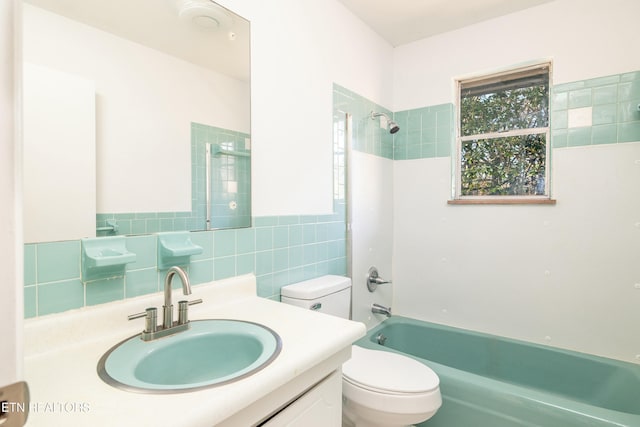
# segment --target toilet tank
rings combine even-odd
[[[347,277],[334,275],[326,275],[320,277],[288,285],[281,288],[281,301],[285,303],[348,319],[350,315],[351,289],[351,279]]]

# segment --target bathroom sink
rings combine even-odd
[[[213,319],[209,320],[192,321],[188,330],[167,337],[145,342],[141,340],[139,334],[120,342],[103,355],[98,364],[98,374],[102,380],[113,386],[130,391],[145,393],[174,393],[187,392],[230,383],[254,374],[272,362],[278,355],[282,346],[280,337],[272,330],[260,324],[240,320]]]

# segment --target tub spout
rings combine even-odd
[[[391,315],[391,307],[387,307],[377,304],[374,303],[371,309],[372,313],[379,314],[383,314],[388,317],[392,316]]]

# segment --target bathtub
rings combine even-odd
[[[435,324],[397,316],[393,316],[374,328],[355,344],[368,348],[405,354],[429,366],[440,376],[443,405],[433,418],[419,425],[426,427],[512,427],[516,426],[569,427],[640,426],[640,366],[613,360]],[[386,338],[383,345],[378,342],[379,333]]]

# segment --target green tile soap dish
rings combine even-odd
[[[122,277],[125,273],[126,264],[135,262],[136,258],[136,254],[128,251],[126,247],[126,241],[124,236],[115,236],[111,237],[87,238],[81,240],[82,244],[82,281],[86,283],[93,280],[117,277]]]
[[[200,254],[204,251],[201,246],[196,245],[191,241],[189,231],[183,232],[170,232],[158,233],[158,268],[165,269],[175,265],[184,266],[190,264],[190,256]]]

